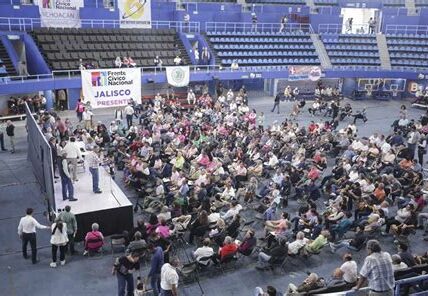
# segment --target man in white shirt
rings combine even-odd
[[[174,64],[178,66],[179,65],[181,65],[182,61],[182,59],[178,56],[177,55],[174,59]]]
[[[353,284],[357,282],[358,276],[357,264],[352,258],[352,254],[348,253],[344,255],[343,260],[345,261],[340,267],[340,271],[342,272],[342,276],[344,281],[349,284]]]
[[[192,89],[190,89],[187,96],[187,101],[189,105],[192,105],[196,103],[196,97]]]
[[[242,206],[235,200],[234,199],[231,203],[230,209],[223,215],[222,219],[225,221],[229,219],[231,219],[235,217],[235,215],[239,214],[240,210],[242,210]]]
[[[128,104],[125,108],[124,111],[124,115],[125,113],[128,129],[129,129],[133,124],[134,109],[131,105],[132,104]]]
[[[77,176],[77,164],[78,160],[82,160],[82,157],[81,152],[78,146],[77,145],[75,137],[71,137],[69,141],[65,146],[63,149],[63,153],[66,153],[67,157],[67,161],[71,164],[72,174],[72,180],[74,181],[78,181]]]
[[[102,192],[99,187],[99,169],[100,159],[98,155],[99,151],[99,147],[95,146],[92,151],[89,151],[85,158],[85,162],[86,161],[89,168],[89,170],[92,176],[92,184],[93,192],[97,194],[102,193]]]
[[[200,247],[193,252],[193,256],[196,260],[199,263],[207,266],[211,259],[210,257],[214,255],[213,247],[212,249],[210,246],[211,241],[209,238],[205,238],[202,243],[203,244],[202,247]]]
[[[161,271],[161,284],[160,282],[161,290],[161,295],[170,296],[177,296],[178,294],[178,285],[179,277],[177,272],[176,269],[179,264],[179,259],[175,257],[174,257],[170,259],[170,263],[166,263],[162,266]]]
[[[82,114],[82,118],[84,122],[85,129],[89,131],[91,130],[92,126],[92,119],[93,113],[89,110],[86,108],[84,108],[84,110]]]
[[[37,257],[36,234],[36,228],[43,229],[50,229],[50,227],[39,224],[36,219],[32,217],[33,209],[29,207],[26,211],[26,216],[21,218],[18,227],[18,234],[22,240],[22,247],[23,257],[28,260],[27,249],[28,242],[30,242],[31,249],[32,253],[32,263],[35,264],[38,262]]]

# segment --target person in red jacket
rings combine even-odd
[[[224,258],[225,258],[236,253],[238,248],[238,245],[234,242],[232,237],[226,235],[223,246],[219,249],[219,253],[218,254],[221,262],[222,260],[223,262]]]

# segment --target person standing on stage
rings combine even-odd
[[[94,150],[89,151],[85,158],[87,162],[90,172],[92,176],[92,185],[93,192],[98,194],[102,192],[99,187],[99,169],[100,159],[98,155],[99,151],[99,148],[100,147],[96,146],[92,149]]]
[[[76,252],[74,248],[74,239],[77,232],[77,221],[74,214],[72,213],[71,212],[71,208],[68,204],[66,207],[65,205],[65,211],[63,211],[59,214],[58,219],[62,221],[67,225],[67,229],[68,243],[66,247],[66,251],[67,250],[69,246],[70,254],[70,255],[74,255]]]
[[[68,168],[67,153],[63,152],[61,156],[61,161],[59,164],[59,169],[61,180],[62,190],[63,200],[75,201],[78,200],[74,198],[74,189],[70,173]],[[67,195],[68,192],[68,197]]]
[[[71,164],[72,174],[72,180],[74,181],[78,181],[77,176],[77,166],[78,160],[82,160],[82,157],[80,149],[77,145],[75,137],[71,137],[69,141],[65,146],[63,150],[63,152],[67,154],[67,161]]]
[[[34,210],[31,208],[26,209],[26,216],[21,218],[18,227],[18,234],[22,241],[22,248],[23,256],[26,260],[28,258],[27,251],[27,246],[29,241],[30,243],[32,254],[32,263],[35,264],[38,262],[37,257],[36,234],[36,228],[43,229],[50,229],[50,227],[42,225],[32,216]]]

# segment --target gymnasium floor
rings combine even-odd
[[[36,265],[32,265],[30,260],[23,260],[20,250],[20,241],[17,234],[17,227],[20,217],[24,215],[26,207],[35,208],[35,218],[42,224],[48,223],[42,214],[45,209],[41,193],[33,175],[31,166],[26,157],[26,138],[24,122],[16,122],[17,144],[17,153],[13,154],[6,152],[0,154],[0,295],[31,295],[35,296],[60,295],[116,295],[117,279],[111,275],[111,267],[116,255],[111,255],[107,244],[107,253],[100,258],[87,258],[80,255],[66,258],[67,262],[65,266],[54,269],[49,267],[50,257],[49,231],[39,230],[37,236],[40,262]],[[256,260],[248,258],[238,262],[239,268],[235,271],[200,279],[200,283],[205,295],[243,295],[252,295],[255,286],[265,287],[269,283],[283,293],[290,282],[299,283],[304,279],[307,271],[311,271],[328,278],[334,268],[341,264],[341,251],[333,255],[325,248],[320,256],[313,256],[308,259],[291,259],[284,272],[274,274],[270,271],[259,271],[254,268]],[[353,108],[357,110],[366,107],[368,119],[367,124],[357,123],[360,135],[367,136],[375,132],[384,133],[390,132],[390,125],[398,116],[400,105],[404,103],[409,107],[409,118],[418,118],[424,111],[413,109],[408,102],[400,101],[351,101]],[[250,105],[258,111],[264,111],[266,116],[266,124],[281,120],[290,113],[292,103],[281,102],[281,114],[271,113],[274,98],[252,93],[250,97]],[[416,235],[411,237],[412,252],[419,253],[425,251],[428,243],[420,241],[420,230]],[[113,110],[96,110],[95,121],[110,122],[113,116]],[[202,295],[198,285],[180,287],[180,295]],[[385,249],[393,253],[395,252],[391,237],[380,238]],[[320,117],[310,117],[306,108],[298,120],[302,125]],[[294,216],[297,210],[297,202],[291,202],[287,210]],[[365,254],[364,250],[354,255],[360,267]],[[72,110],[59,115],[75,120],[75,115]],[[133,203],[135,194],[124,188],[125,192]],[[148,273],[145,265],[142,271],[143,277]],[[184,262],[185,257],[182,251],[179,255]],[[82,251],[82,246],[78,244],[77,249]],[[419,235],[419,241],[415,240]],[[190,248],[186,251],[190,254]]]

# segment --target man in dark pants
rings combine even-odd
[[[68,168],[67,155],[66,153],[62,153],[59,165],[59,171],[61,179],[62,190],[63,200],[75,201],[78,200],[74,198],[74,189],[70,173]],[[67,193],[68,191],[68,195],[67,197]]]
[[[36,233],[36,228],[43,229],[50,229],[50,227],[39,224],[32,216],[33,212],[33,208],[28,208],[26,211],[26,216],[21,218],[18,227],[18,234],[22,240],[22,248],[23,256],[26,260],[28,258],[27,251],[27,247],[29,241],[32,252],[32,263],[35,264],[38,262],[37,259]]]
[[[160,292],[160,279],[161,267],[162,267],[164,263],[164,259],[163,250],[160,246],[149,245],[148,249],[153,255],[151,261],[151,265],[150,270],[146,278],[150,278],[151,287],[152,287],[154,296],[158,296]]]
[[[65,208],[65,211],[61,212],[58,217],[59,220],[63,221],[63,223],[66,223],[67,227],[67,233],[68,239],[67,250],[69,246],[70,254],[72,255],[76,253],[74,247],[74,239],[77,232],[77,221],[74,214],[72,213],[71,212],[71,208],[68,204]]]
[[[85,158],[85,162],[86,161],[92,176],[93,192],[98,194],[102,192],[99,187],[99,168],[100,160],[98,155],[99,151],[99,147],[95,146],[92,151],[90,149],[88,152]]]
[[[1,151],[7,151],[7,149],[5,149],[4,144],[4,132],[5,130],[3,122],[0,122],[0,143]]]
[[[278,111],[277,109],[277,114],[281,113],[280,112],[279,108],[280,100],[280,94],[278,93],[275,98],[274,101],[274,105],[272,110],[271,111],[271,112],[275,112],[274,111],[277,106]]]

